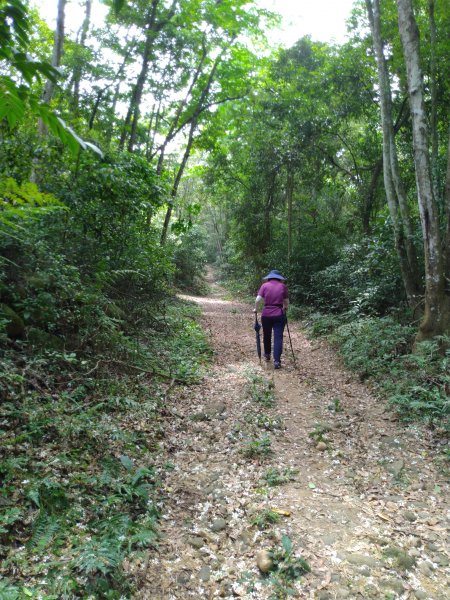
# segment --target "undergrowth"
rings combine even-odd
[[[324,336],[337,348],[346,366],[357,372],[361,380],[370,380],[404,420],[422,420],[433,426],[450,430],[450,338],[440,337],[433,340],[414,344],[416,327],[401,323],[392,317],[357,317],[349,314],[334,315],[315,313],[309,316],[307,325],[310,332],[314,337]]]
[[[0,393],[3,401],[0,406],[0,598],[5,599],[127,598],[133,594],[133,580],[124,570],[124,560],[156,547],[158,543],[158,521],[162,507],[160,484],[169,466],[158,460],[159,442],[165,436],[162,416],[166,387],[175,380],[189,384],[199,378],[203,364],[209,359],[210,349],[195,319],[196,309],[187,304],[172,302],[162,317],[156,319],[151,327],[129,336],[122,334],[105,355],[95,354],[95,358],[73,351],[31,349],[26,341],[1,342],[6,349],[0,360]]]

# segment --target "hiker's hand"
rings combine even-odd
[[[257,312],[257,309],[255,308],[254,307],[252,312],[255,313]]]

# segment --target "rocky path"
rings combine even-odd
[[[426,431],[400,425],[368,389],[342,368],[332,351],[317,342],[309,342],[294,324],[290,328],[298,369],[294,369],[286,343],[282,370],[259,364],[255,354],[250,306],[227,300],[224,292],[211,280],[212,293],[207,297],[190,298],[202,307],[202,321],[215,351],[215,360],[201,384],[185,388],[172,388],[168,394],[168,414],[163,445],[163,459],[174,466],[165,482],[163,537],[157,553],[130,565],[140,583],[136,598],[152,600],[234,598],[263,600],[271,598],[370,598],[381,599],[410,598],[443,600],[450,597],[448,518],[449,496],[441,459],[443,448],[437,447]],[[299,556],[309,564],[311,571],[296,579]],[[258,567],[267,568],[272,555],[272,570],[264,575]]]

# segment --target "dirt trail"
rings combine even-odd
[[[224,291],[211,280],[211,295],[192,299],[203,309],[202,322],[215,351],[215,362],[200,385],[171,390],[168,396],[169,417],[165,429],[164,458],[175,466],[165,482],[163,537],[159,553],[130,566],[140,583],[136,598],[153,600],[229,598],[262,599],[278,597],[268,577],[261,575],[255,560],[260,549],[278,546],[282,534],[288,534],[297,553],[307,560],[313,570],[294,585],[297,598],[370,598],[381,599],[408,598],[443,600],[449,598],[448,489],[438,461],[440,453],[425,430],[399,425],[365,386],[343,369],[333,352],[319,342],[309,342],[294,324],[289,325],[298,368],[294,369],[285,333],[283,368],[279,371],[258,362],[255,354],[251,307],[227,300]],[[274,382],[275,407],[256,407],[249,393],[252,381]],[[290,514],[262,531],[255,523],[265,509],[276,508]],[[272,468],[296,471],[289,481],[273,487],[263,476]],[[258,436],[270,436],[273,453],[264,456],[264,446],[253,445],[253,457],[243,453]]]

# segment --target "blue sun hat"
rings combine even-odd
[[[281,271],[275,270],[273,270],[269,272],[269,273],[265,278],[264,276],[263,280],[276,279],[283,281],[285,281],[285,279],[280,272]]]

